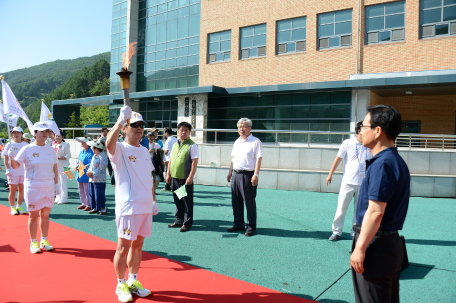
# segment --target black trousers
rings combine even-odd
[[[256,230],[257,221],[256,202],[255,200],[257,191],[257,186],[252,186],[251,180],[254,174],[254,171],[247,171],[239,173],[234,172],[232,178],[231,182],[232,204],[234,220],[234,227],[241,228],[245,228],[244,217],[244,202],[247,210],[248,229]]]
[[[174,202],[176,206],[175,221],[174,223],[178,224],[182,224],[188,227],[191,227],[193,223],[193,197],[194,185],[186,185],[187,196],[180,199],[177,196],[174,191],[184,185],[187,179],[178,179],[172,178],[171,185],[173,193]]]
[[[163,175],[166,175],[168,168],[168,163],[167,161],[164,165],[164,170],[165,174]],[[171,185],[166,183],[165,181],[165,189],[167,190],[171,190]]]
[[[366,255],[364,263],[364,272],[358,275],[353,268],[351,270],[356,302],[359,303],[399,303],[399,281],[404,251],[403,246],[398,233],[395,233],[389,236],[375,236],[369,244],[366,250]],[[352,246],[353,251],[360,233],[355,233]]]
[[[109,174],[111,178],[111,185],[115,185],[115,180],[113,170],[110,159],[108,157],[108,164],[107,166]]]

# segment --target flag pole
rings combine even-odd
[[[9,124],[9,118],[6,119],[6,120],[8,135],[9,140],[10,144],[12,144],[11,139],[10,129]],[[3,82],[5,78],[3,75],[0,75],[1,82],[3,83]],[[0,105],[3,106],[3,103]]]

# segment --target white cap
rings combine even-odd
[[[51,129],[49,124],[45,122],[38,122],[34,124],[33,129],[35,131],[43,131],[47,129]]]
[[[102,150],[105,149],[105,148],[101,142],[99,141],[91,141],[87,143],[88,146],[95,147]]]
[[[33,139],[33,137],[28,133],[26,133],[22,136],[25,138],[29,139]]]
[[[23,132],[23,129],[20,127],[14,127],[12,131],[12,132],[16,131],[19,132]]]
[[[140,121],[145,122],[142,117],[142,115],[137,112],[134,112],[133,110],[132,115],[130,120],[130,124],[133,123],[138,122]]]
[[[88,142],[89,140],[87,138],[83,137],[76,137],[75,140],[80,143],[84,142]]]

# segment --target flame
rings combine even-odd
[[[132,56],[136,53],[137,42],[133,42],[131,43],[130,43],[128,48],[126,52],[122,54],[123,66],[125,70],[127,70],[130,64],[130,60]]]

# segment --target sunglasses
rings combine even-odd
[[[132,123],[131,122],[130,127],[134,128],[138,128],[139,127],[143,129],[145,128],[145,123]]]

